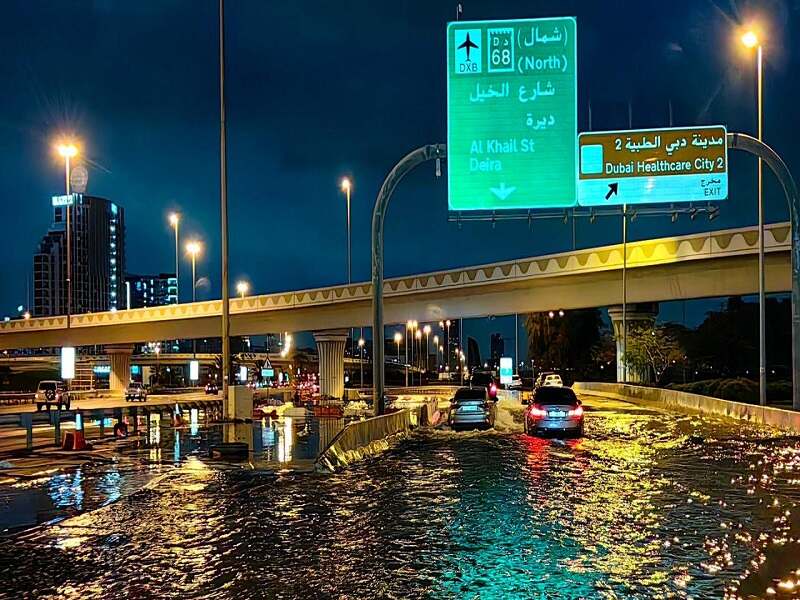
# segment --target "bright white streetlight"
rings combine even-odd
[[[180,303],[179,288],[179,229],[180,217],[178,213],[172,212],[168,218],[170,225],[174,228],[175,238],[175,269],[176,291],[176,303]]]
[[[239,281],[236,285],[236,289],[238,294],[243,298],[245,297],[249,290],[249,283],[245,281]]]

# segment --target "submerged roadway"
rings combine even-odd
[[[199,451],[159,465],[133,462],[80,470],[15,491],[0,487],[0,508],[4,495],[27,494],[31,502],[55,507],[47,515],[84,513],[46,527],[8,535],[0,544],[0,598],[31,594],[81,598],[151,597],[168,598],[378,598],[790,598],[800,589],[800,511],[800,441],[774,430],[730,420],[679,414],[586,396],[586,437],[575,440],[530,438],[521,433],[521,406],[503,411],[495,431],[456,433],[445,431],[420,432],[381,455],[331,475],[255,471],[208,463]],[[258,433],[265,446],[301,439],[305,423],[297,419]],[[131,480],[150,480],[147,488],[131,492]],[[173,440],[163,435],[164,453],[172,449]]]

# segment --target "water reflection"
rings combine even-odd
[[[435,432],[415,437],[376,460],[367,460],[335,475],[289,474],[284,467],[307,460],[341,428],[342,422],[298,417],[260,420],[246,427],[160,427],[159,445],[172,459],[153,488],[131,496],[124,491],[131,473],[113,469],[48,484],[66,504],[87,507],[88,498],[126,496],[113,505],[21,539],[10,539],[0,546],[0,577],[10,582],[9,595],[68,593],[96,597],[259,597],[702,598],[787,597],[798,594],[800,521],[799,509],[800,443],[748,425],[628,410],[590,413],[586,438],[579,440],[537,439],[515,434]],[[249,464],[229,465],[208,462],[209,444],[245,438],[252,448]]]

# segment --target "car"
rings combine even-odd
[[[215,382],[208,382],[205,387],[205,394],[208,394],[217,395],[219,391],[218,386]]]
[[[147,391],[142,383],[131,381],[128,385],[125,391],[125,401],[135,401],[146,402],[147,398]]]
[[[492,400],[496,399],[498,387],[498,382],[492,373],[484,371],[475,371],[472,375],[470,381],[472,387],[484,387],[487,391],[489,396]]]
[[[563,382],[560,375],[556,373],[552,372],[541,372],[537,378],[534,387],[536,388],[548,386],[561,387],[563,386]]]
[[[524,414],[524,429],[526,434],[533,435],[544,433],[568,433],[583,437],[584,431],[584,410],[581,402],[571,388],[544,385],[534,390],[532,400]]]
[[[512,390],[520,390],[523,386],[521,377],[517,374],[513,374],[511,383],[506,384],[507,389]]]
[[[487,389],[483,387],[464,387],[457,390],[451,401],[448,419],[448,423],[453,430],[468,428],[480,428],[487,429],[494,426],[495,418],[495,404],[490,397]]]
[[[69,410],[70,404],[70,394],[65,390],[62,382],[55,380],[44,380],[39,382],[35,395],[35,401],[37,406],[37,410],[40,411],[44,408],[49,411],[53,405],[58,409]]]

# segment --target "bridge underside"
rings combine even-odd
[[[385,299],[385,323],[403,323],[410,318],[428,322],[453,317],[465,318],[552,310],[610,306],[621,303],[621,269],[613,268],[591,272],[575,272],[499,281],[494,280],[467,286],[442,287],[429,291],[419,289],[403,294],[386,294]],[[627,300],[632,303],[665,301],[748,294],[757,292],[757,257],[753,253],[641,266],[628,269]],[[141,342],[158,339],[187,339],[220,336],[221,324],[218,314],[132,323],[114,323],[77,327],[7,331],[0,335],[0,349],[73,346]],[[312,331],[371,325],[371,303],[369,298],[304,307],[290,307],[231,313],[231,335],[253,335],[277,331]],[[768,292],[783,292],[791,289],[789,251],[773,251],[766,257],[766,286]]]

